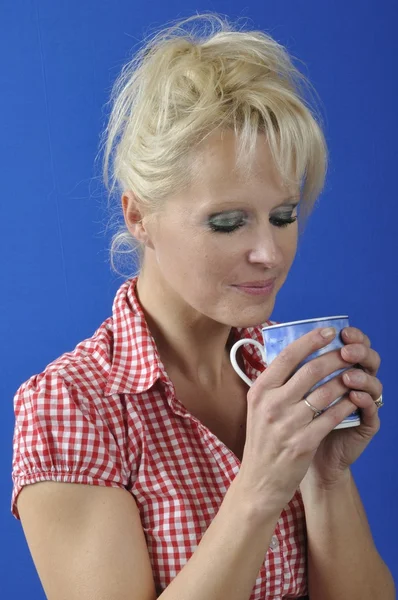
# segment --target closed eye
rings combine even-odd
[[[230,233],[240,228],[245,225],[248,219],[246,214],[242,211],[233,211],[226,213],[220,213],[209,216],[208,224],[210,228],[213,232]]]
[[[232,233],[243,227],[247,222],[247,218],[241,216],[237,218],[237,217],[228,216],[220,214],[221,215],[214,215],[209,220],[209,226],[212,231],[218,233]],[[270,223],[279,228],[284,228],[298,220],[297,217],[288,216],[286,217],[270,217]]]
[[[291,224],[297,221],[297,217],[293,217],[289,218],[282,219],[278,218],[271,218],[270,221],[272,223],[276,226],[280,228],[286,227]]]

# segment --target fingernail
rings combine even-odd
[[[336,332],[335,328],[331,327],[321,330],[320,334],[325,339],[333,337],[336,333]]]

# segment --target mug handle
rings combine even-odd
[[[252,344],[256,346],[260,350],[263,361],[266,362],[266,356],[264,346],[259,342],[250,338],[245,338],[236,342],[232,347],[230,351],[230,360],[234,369],[241,378],[251,387],[254,383],[241,369],[238,364],[236,360],[236,353],[239,347],[245,344]]]

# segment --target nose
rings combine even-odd
[[[277,267],[283,263],[284,259],[283,249],[280,242],[279,236],[273,231],[271,226],[265,229],[263,228],[256,234],[256,238],[252,240],[252,244],[248,254],[248,261],[252,264],[260,264],[269,268]]]

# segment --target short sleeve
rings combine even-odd
[[[89,390],[83,390],[67,384],[57,370],[51,370],[32,377],[20,386],[14,397],[15,424],[13,442],[12,476],[13,486],[11,509],[13,515],[20,520],[16,504],[17,498],[23,486],[47,480],[70,483],[77,483],[125,488],[128,483],[128,475],[117,440],[117,427],[123,427],[123,423],[118,423],[118,414],[114,412],[113,419],[105,419],[98,408],[98,402],[93,402]]]

